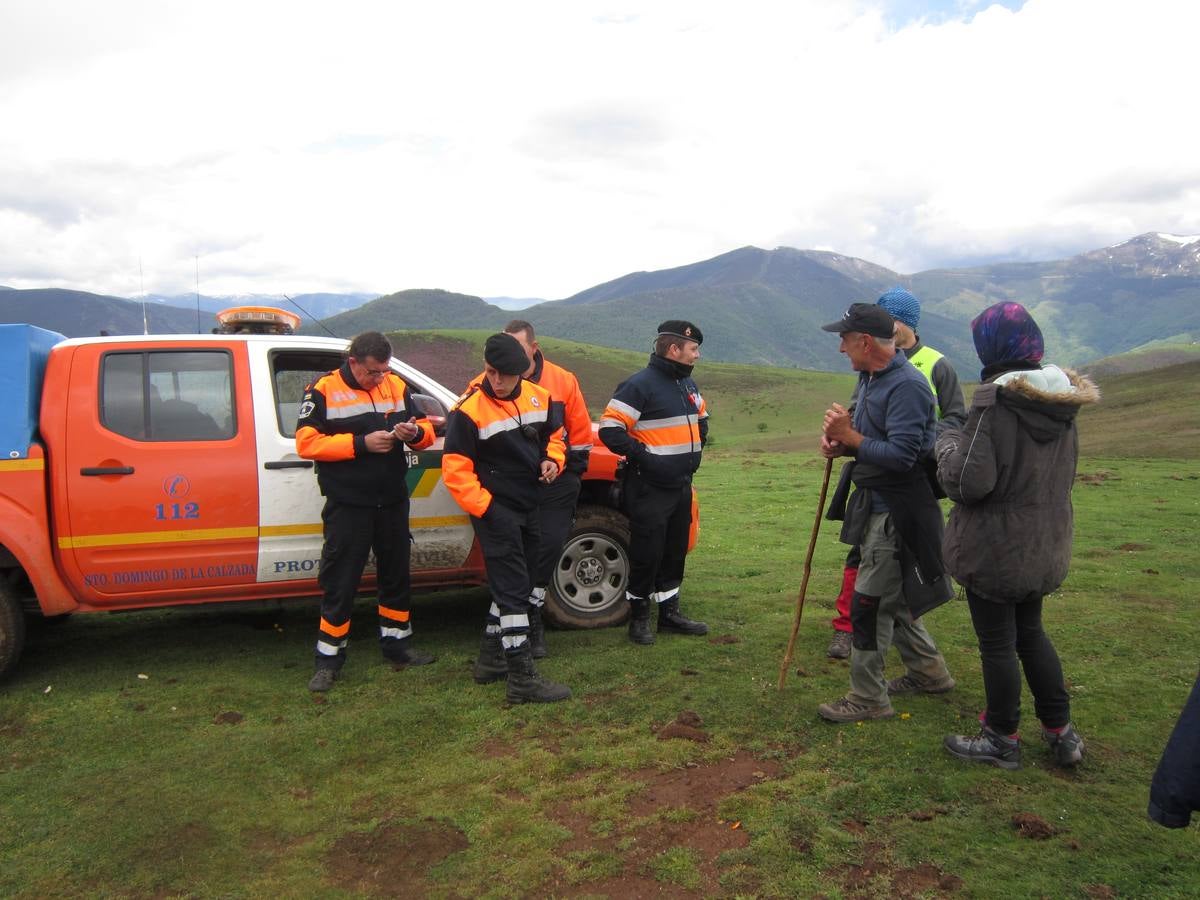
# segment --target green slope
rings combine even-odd
[[[823,412],[831,402],[846,402],[854,383],[853,374],[714,362],[702,358],[694,374],[710,408],[712,453],[738,448],[766,452],[816,449]],[[1103,401],[1080,417],[1081,452],[1089,456],[1123,457],[1144,456],[1195,459],[1200,453],[1200,361],[1145,372],[1096,376]],[[482,369],[482,345],[489,331],[406,331],[391,334],[397,356],[458,391]],[[646,364],[648,354],[546,337],[538,339],[547,358],[576,373],[594,419],[600,413],[618,383]],[[968,399],[975,385],[966,385]]]

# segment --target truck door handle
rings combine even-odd
[[[280,460],[276,461],[268,461],[264,463],[264,469],[270,470],[274,470],[294,468],[312,468],[315,463],[311,460]]]
[[[130,466],[116,466],[112,467],[84,467],[80,469],[80,475],[85,476],[124,475],[129,475],[134,473],[134,467]]]

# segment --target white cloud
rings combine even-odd
[[[191,290],[198,256],[202,290],[212,293],[443,288],[487,295],[560,297],[631,271],[683,264],[745,245],[829,247],[905,271],[1004,254],[1029,257],[1076,252],[1146,231],[1200,233],[1196,125],[1188,104],[1197,7],[1163,0],[1036,0],[992,6],[967,0],[928,4],[815,0],[804,2],[448,2],[443,4],[10,0],[0,7],[0,261],[0,284],[19,287],[53,284],[120,294],[136,293],[140,258],[148,291]]]

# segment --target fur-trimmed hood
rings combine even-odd
[[[1079,411],[1083,406],[1099,402],[1100,394],[1098,387],[1087,377],[1069,369],[1065,370],[1053,365],[1047,365],[1040,369],[1006,372],[978,389],[976,402],[992,402],[1009,408],[1017,417],[1021,425],[1037,442],[1046,442],[1054,439],[1071,426]]]

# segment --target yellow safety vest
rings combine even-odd
[[[937,390],[934,384],[932,372],[936,363],[943,358],[943,354],[928,346],[923,346],[913,355],[908,357],[909,362],[920,371],[929,384],[934,396],[938,419],[942,418],[941,404],[937,402]]]

